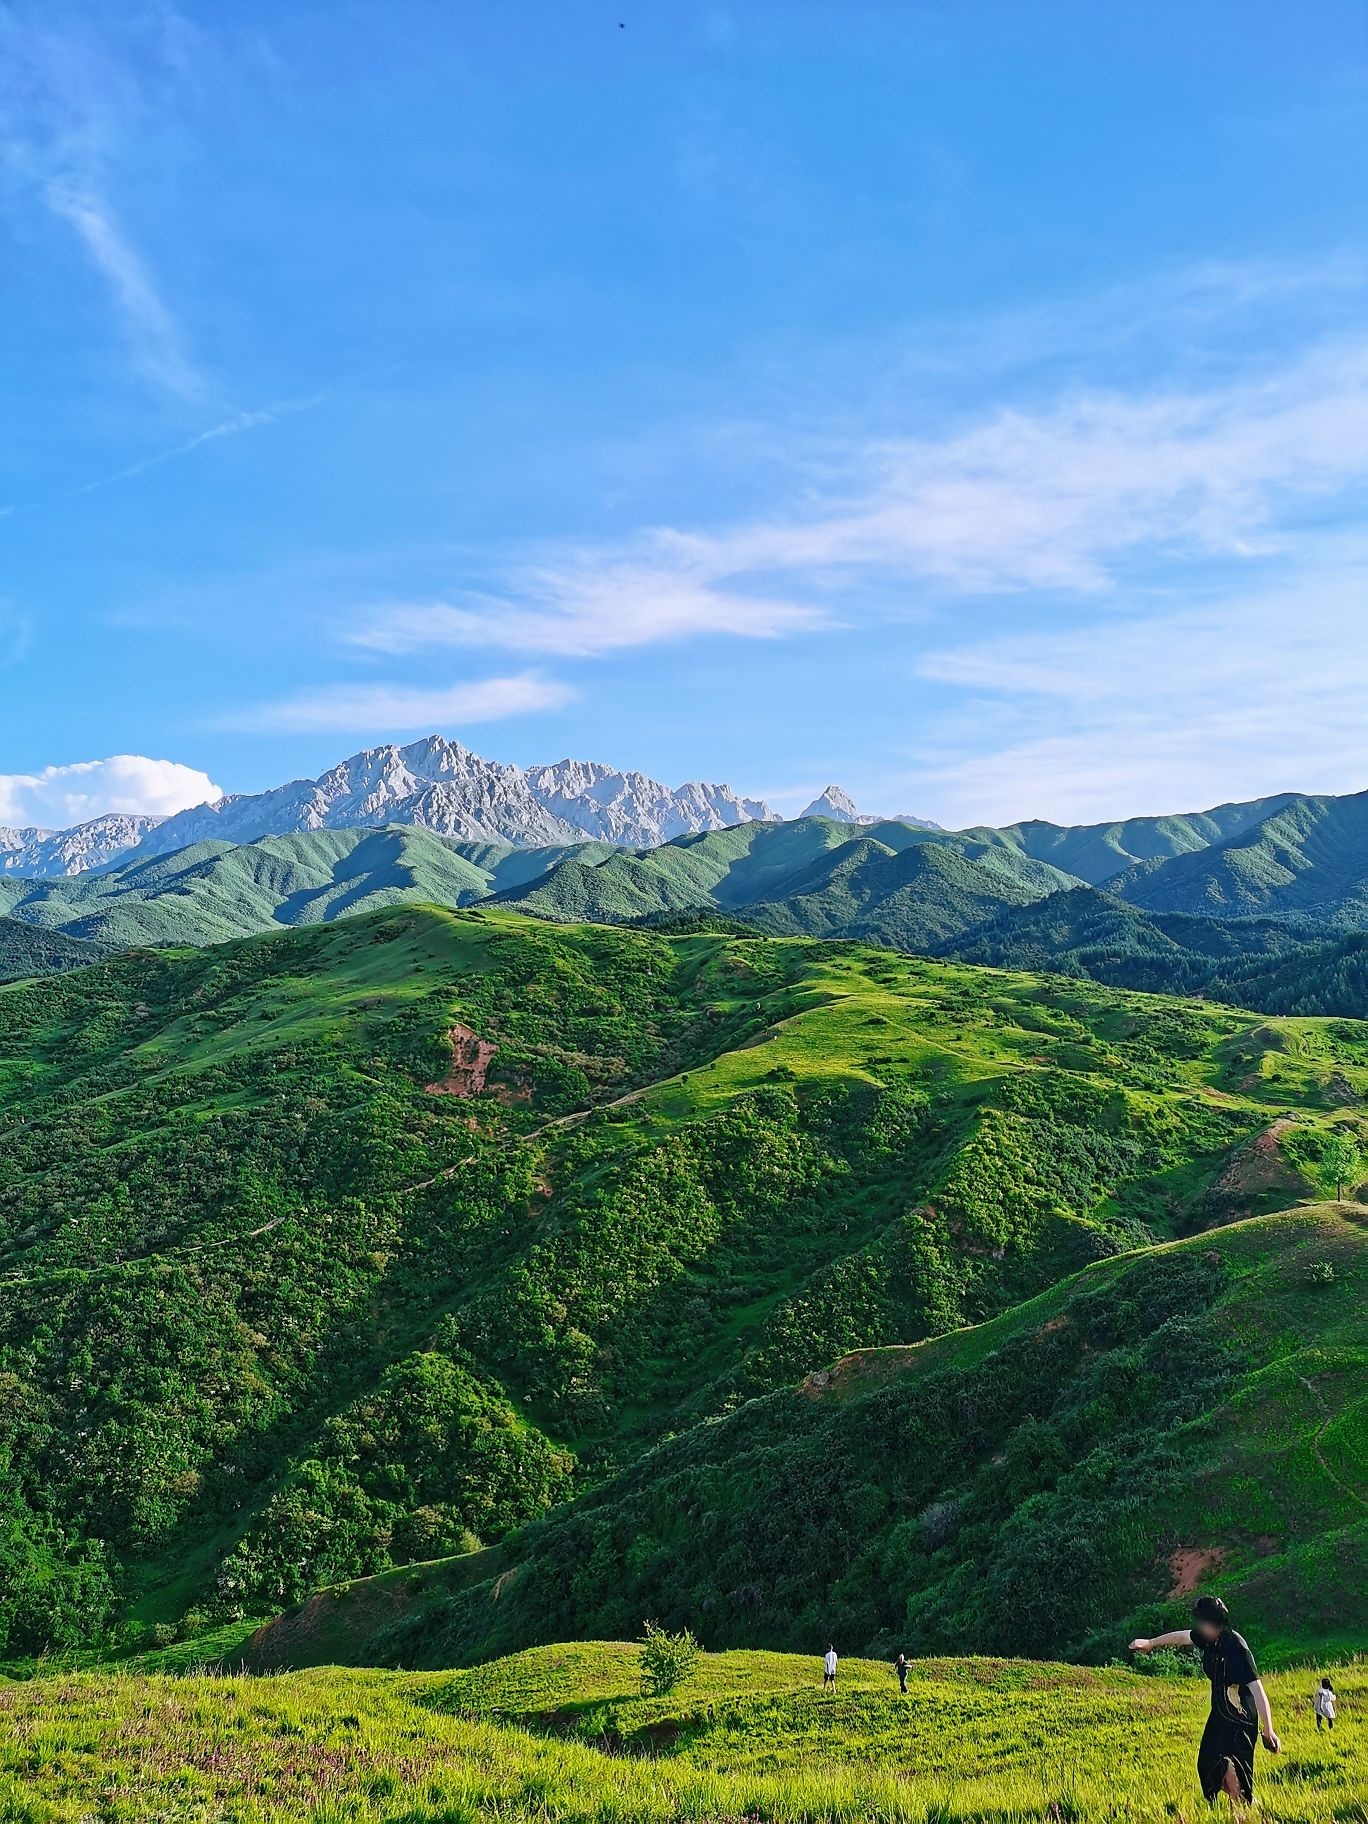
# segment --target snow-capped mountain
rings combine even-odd
[[[673,790],[637,772],[623,773],[596,763],[569,760],[528,770],[487,760],[436,734],[403,747],[387,745],[353,755],[316,779],[299,780],[258,794],[234,794],[165,818],[142,842],[138,854],[163,854],[206,839],[242,843],[293,832],[402,823],[419,825],[456,839],[534,846],[593,838],[635,847],[651,846],[676,835],[774,816],[764,803],[738,798],[728,787],[698,782]]]
[[[740,798],[728,786],[694,781],[673,790],[637,771],[621,772],[598,763],[570,760],[531,768],[526,775],[530,790],[546,808],[598,840],[635,848],[653,847],[679,836],[754,821],[773,821],[776,815],[764,801]]]
[[[886,817],[861,812],[847,791],[836,785],[830,785],[799,814],[798,818],[820,817],[847,824],[870,825],[882,822],[901,822],[917,828],[936,830],[942,827],[926,819],[910,814],[898,814]]]
[[[843,823],[868,825],[880,821],[879,817],[860,812],[849,794],[840,786],[830,785],[798,815],[799,819],[814,817],[826,818]]]
[[[531,846],[577,839],[581,832],[546,809],[533,795],[520,768],[489,761],[438,735],[401,747],[389,745],[356,753],[315,779],[297,780],[258,794],[232,794],[167,818],[144,844],[143,853],[164,853],[207,839],[246,843],[268,836],[327,828],[335,829],[401,823],[420,825],[459,840],[505,842]]]
[[[37,827],[12,828],[0,826],[0,874],[11,874],[26,878],[61,878],[109,866],[130,853],[163,819],[157,816],[109,813],[70,828],[56,831]]]

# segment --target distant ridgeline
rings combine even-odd
[[[657,924],[686,916],[719,916],[769,934],[853,938],[913,953],[1078,975],[1118,986],[1205,997],[1270,1012],[1368,1016],[1368,794],[1336,798],[1286,795],[1204,813],[1074,828],[1038,823],[952,833],[904,821],[846,823],[823,817],[728,822],[645,849],[621,846],[624,817],[599,819],[615,838],[535,842],[532,835],[568,824],[523,819],[529,837],[519,841],[467,840],[418,824],[391,821],[377,828],[319,828],[237,842],[214,837],[153,854],[145,851],[207,827],[254,827],[242,810],[185,813],[150,832],[130,857],[101,870],[39,879],[0,874],[0,980],[75,965],[89,957],[56,937],[113,947],[212,943],[402,902],[463,906],[490,899],[550,920]],[[766,808],[735,798],[690,811],[695,818],[748,815]],[[669,796],[650,808],[657,824],[683,814]],[[52,934],[46,947],[36,946],[24,926]],[[563,813],[570,779],[558,768]]]
[[[0,988],[0,1656],[268,1616],[344,1579],[379,1577],[328,1603],[347,1639],[327,1656],[434,1662],[567,1635],[636,1632],[646,1614],[728,1641],[801,1642],[838,1625],[845,1645],[1103,1654],[1113,1632],[1158,1614],[1195,1562],[1214,1567],[1272,1631],[1296,1603],[1305,1640],[1362,1639],[1364,1222],[1351,1205],[1318,1206],[1368,1093],[1368,1025],[1297,1019],[799,937],[551,923],[578,891],[623,885],[622,916],[673,915],[668,894],[793,929],[794,907],[842,902],[852,923],[915,887],[945,937],[955,917],[1052,906],[1057,864],[1022,843],[810,821],[718,830],[642,855],[466,849],[418,829],[333,833],[183,851],[85,879],[5,883],[24,931],[57,940],[141,945],[90,966]],[[146,948],[234,909],[299,927],[194,951]],[[521,895],[543,915],[383,903],[432,891],[420,863],[459,892]],[[325,1636],[315,1607],[258,1642],[261,1661],[297,1658]],[[1288,962],[1266,932],[1259,966]]]

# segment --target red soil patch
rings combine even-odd
[[[466,1098],[479,1094],[485,1089],[488,1070],[497,1048],[492,1042],[480,1038],[467,1026],[457,1024],[448,1030],[447,1036],[452,1048],[452,1064],[446,1076],[426,1085],[426,1093]]]
[[[1169,1592],[1169,1598],[1178,1598],[1190,1595],[1206,1575],[1220,1566],[1225,1556],[1223,1548],[1180,1547],[1170,1554],[1166,1562],[1175,1581]]]
[[[1214,1187],[1210,1200],[1214,1208],[1224,1207],[1227,1211],[1250,1207],[1258,1198],[1272,1194],[1294,1197],[1305,1194],[1304,1180],[1288,1163],[1281,1151],[1281,1140],[1294,1124],[1281,1117],[1244,1146],[1229,1163]]]

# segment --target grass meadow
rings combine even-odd
[[[285,1824],[463,1824],[477,1820],[664,1824],[668,1821],[917,1824],[1195,1820],[1206,1816],[1192,1768],[1207,1696],[1201,1680],[998,1659],[918,1662],[904,1699],[886,1665],[845,1660],[836,1696],[822,1694],[818,1659],[749,1651],[705,1656],[689,1684],[665,1699],[639,1697],[635,1648],[608,1643],[539,1649],[469,1671],[420,1674],[323,1668],[271,1676],[84,1671],[0,1685],[0,1819],[6,1824]],[[1368,1817],[1368,1664],[1336,1667],[1342,1717],[1334,1735],[1317,1735],[1310,1710],[1312,1670],[1286,1670],[1268,1679],[1285,1753],[1258,1759],[1260,1814],[1272,1824],[1359,1824]]]

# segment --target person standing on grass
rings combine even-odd
[[[1221,1599],[1204,1595],[1194,1604],[1192,1629],[1131,1641],[1129,1650],[1143,1654],[1159,1648],[1195,1646],[1201,1650],[1203,1671],[1211,1683],[1211,1707],[1199,1749],[1197,1767],[1204,1796],[1212,1804],[1223,1791],[1237,1809],[1253,1803],[1253,1770],[1256,1744],[1260,1734],[1269,1753],[1279,1753],[1281,1744],[1274,1730],[1270,1704],[1246,1640],[1230,1626],[1229,1612]]]
[[[898,1677],[901,1694],[906,1694],[908,1674],[910,1667],[905,1653],[900,1652],[894,1663],[894,1669]]]
[[[838,1656],[833,1645],[829,1645],[823,1660],[824,1673],[823,1684],[824,1691],[829,1690],[834,1692],[836,1688],[838,1664]]]
[[[1333,1732],[1336,1715],[1337,1702],[1335,1690],[1331,1679],[1327,1675],[1322,1679],[1313,1699],[1313,1707],[1316,1719],[1316,1728],[1319,1733],[1323,1726]]]

